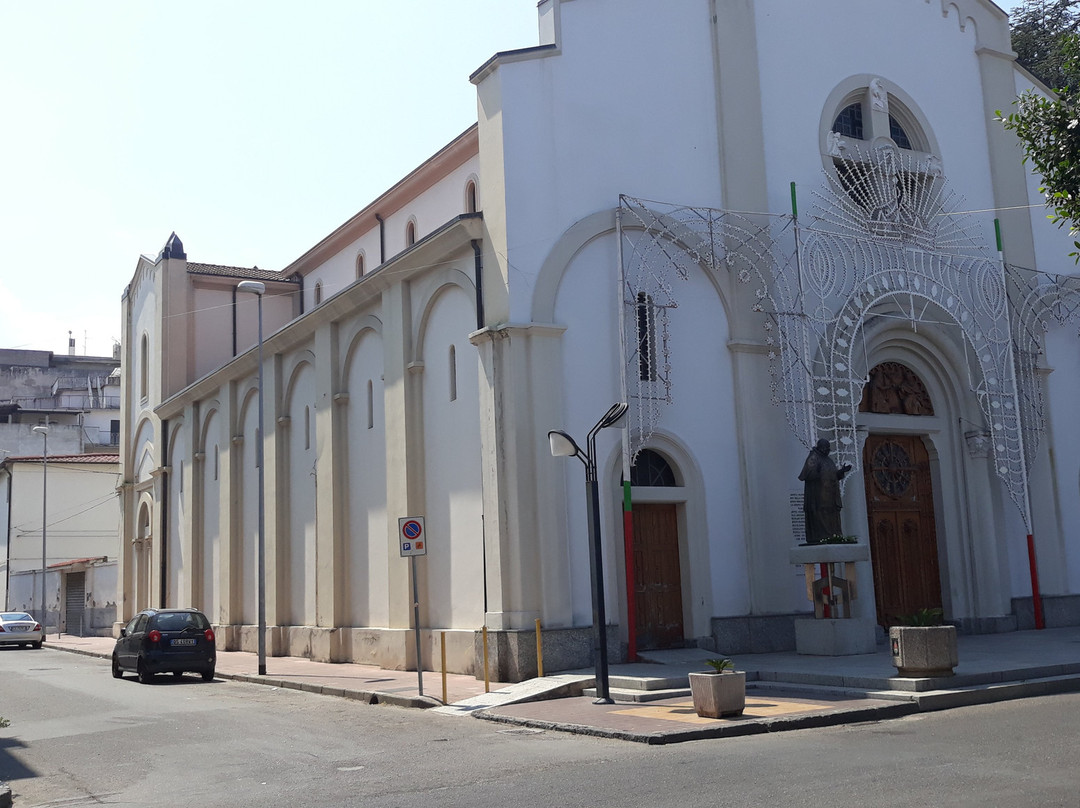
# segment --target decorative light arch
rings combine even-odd
[[[772,364],[774,401],[784,405],[790,427],[808,450],[820,436],[833,440],[838,464],[861,462],[855,432],[856,412],[868,374],[861,333],[868,316],[884,316],[958,329],[966,346],[969,386],[976,396],[991,435],[995,469],[1031,531],[1028,473],[1043,430],[1041,390],[1036,368],[1047,323],[1080,320],[1080,277],[1059,278],[1009,267],[985,245],[981,227],[949,187],[935,156],[900,150],[886,140],[848,149],[842,161],[862,179],[856,191],[836,173],[826,172],[826,185],[813,193],[814,209],[804,223],[799,219],[792,185],[793,215],[747,214],[621,198],[619,219],[625,383],[635,422],[629,452],[632,459],[654,432],[676,386],[667,361],[655,380],[640,377],[641,334],[655,333],[658,345],[647,346],[651,356],[671,356],[666,319],[678,305],[675,285],[695,267],[729,275],[752,288],[751,309],[763,315],[764,341]],[[654,301],[651,315],[660,326],[641,329],[640,295]]]

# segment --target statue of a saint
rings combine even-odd
[[[839,469],[830,457],[830,442],[825,439],[819,439],[815,447],[808,456],[799,477],[804,483],[804,503],[806,544],[817,544],[834,535],[842,535],[840,513],[842,508],[840,482],[852,467],[846,464]]]

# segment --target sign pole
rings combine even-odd
[[[418,681],[418,694],[424,696],[423,685],[419,597],[416,564],[416,556],[426,555],[427,540],[424,529],[424,518],[420,516],[398,518],[400,556],[410,558],[410,564],[413,600],[413,618],[415,638],[416,665]]]
[[[416,565],[416,556],[410,556],[410,561],[413,595],[414,625],[416,656],[416,663],[418,683],[418,695],[422,697],[424,695],[423,682],[421,644],[421,636],[419,623],[420,619]]]

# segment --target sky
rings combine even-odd
[[[66,352],[71,330],[78,354],[109,355],[120,334],[120,298],[141,254],[156,255],[173,230],[182,238],[189,261],[282,269],[476,121],[476,95],[468,76],[496,52],[538,44],[536,0],[311,0],[297,1],[3,0],[0,4],[0,347]]]
[[[181,237],[190,261],[281,270],[477,120],[475,90],[467,77],[495,52],[538,44],[536,0],[226,0],[0,0],[0,347],[67,352],[69,330],[80,354],[109,355],[120,334],[120,298],[141,254],[156,255],[173,230]]]

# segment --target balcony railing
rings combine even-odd
[[[60,394],[54,396],[32,397],[17,397],[0,402],[17,404],[23,410],[54,410],[58,409],[75,411],[120,409],[120,396],[83,395],[71,394]]]

